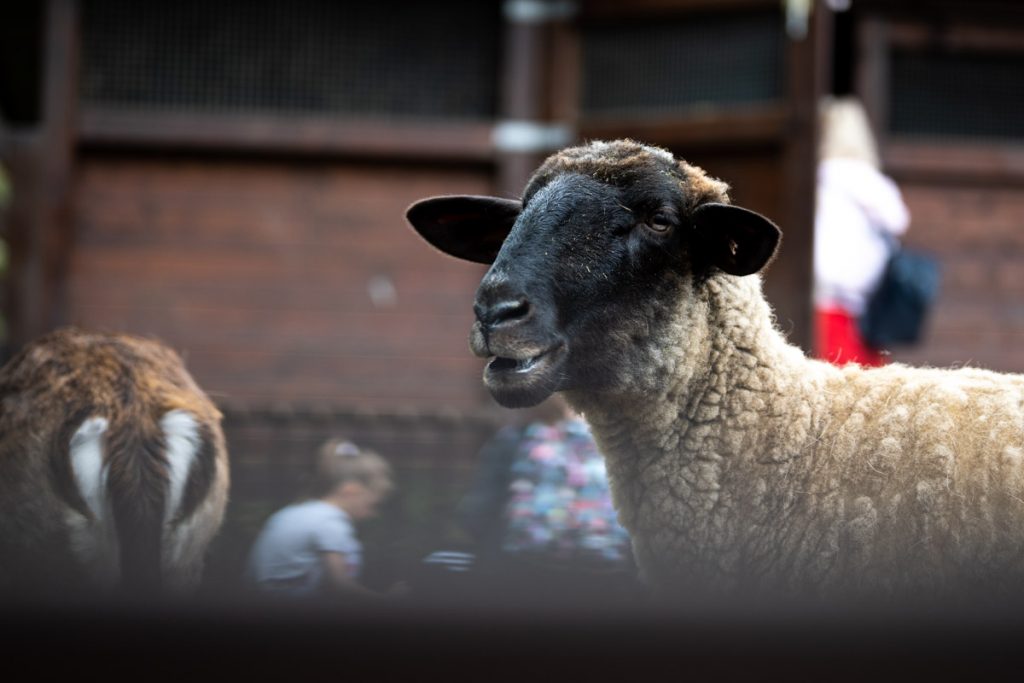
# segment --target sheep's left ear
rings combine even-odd
[[[522,209],[520,201],[486,196],[456,195],[427,198],[414,203],[407,209],[406,218],[416,231],[429,243],[438,249],[454,257],[478,263],[489,264],[494,261],[505,239],[511,230]]]
[[[699,206],[693,214],[694,227],[711,263],[725,272],[733,275],[744,276],[758,272],[768,264],[776,252],[781,236],[779,228],[767,218],[755,212],[736,206],[718,203],[709,203]]]

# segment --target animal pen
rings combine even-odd
[[[943,290],[924,345],[894,352],[894,358],[918,364],[970,364],[1010,372],[1024,368],[1024,282],[1019,265],[1024,249],[1024,131],[1019,114],[1024,68],[1024,10],[1013,0],[854,0],[849,11],[831,11],[837,3],[766,0],[473,1],[342,3],[308,0],[279,3],[99,0],[49,0],[0,10],[0,158],[11,184],[11,203],[0,219],[10,257],[3,283],[3,361],[44,332],[68,323],[159,338],[175,350],[224,414],[233,485],[224,526],[214,543],[201,592],[212,595],[237,583],[243,557],[263,517],[298,494],[318,444],[340,434],[385,455],[396,467],[399,493],[365,534],[371,580],[385,583],[454,538],[448,522],[473,473],[480,445],[515,416],[495,406],[480,382],[481,364],[466,349],[473,293],[485,268],[441,257],[413,236],[402,217],[407,206],[421,197],[458,193],[515,197],[538,164],[554,149],[584,140],[629,137],[665,148],[731,183],[733,201],[771,218],[784,232],[781,252],[765,276],[765,292],[789,341],[811,349],[811,269],[818,101],[829,92],[856,94],[864,101],[878,131],[884,167],[903,187],[913,220],[908,242],[937,254],[944,268]]]

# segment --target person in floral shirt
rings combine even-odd
[[[619,524],[610,499],[605,464],[583,419],[568,417],[552,424],[533,423],[524,427],[511,470],[510,496],[505,509],[506,532],[501,547],[505,552],[543,555],[549,561],[613,567],[627,564],[629,556],[629,536]]]
[[[482,460],[476,483],[459,508],[462,525],[478,543],[478,555],[512,557],[547,566],[608,571],[629,571],[632,566],[629,536],[618,522],[611,500],[604,461],[584,421],[570,412],[560,401],[554,398],[553,413],[525,425],[504,427],[481,451]]]

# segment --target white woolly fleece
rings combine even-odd
[[[729,591],[748,589],[833,594],[854,591],[914,591],[1024,576],[1024,376],[998,374],[976,369],[940,370],[891,365],[880,369],[840,368],[807,358],[776,330],[758,278],[722,276],[713,279],[676,305],[676,319],[659,333],[660,361],[652,355],[642,382],[614,395],[567,394],[572,405],[585,414],[606,457],[615,504],[634,541],[637,561],[645,578],[661,589],[708,587]]]

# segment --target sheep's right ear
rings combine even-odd
[[[406,210],[406,218],[415,230],[430,244],[448,254],[461,259],[490,265],[494,260],[520,213],[522,207],[520,201],[484,196],[458,195],[427,198],[413,204]]]
[[[694,225],[707,256],[714,265],[728,274],[743,276],[758,272],[768,264],[775,254],[781,238],[781,231],[771,220],[757,213],[737,206],[718,203],[707,203],[698,207],[693,214]]]

